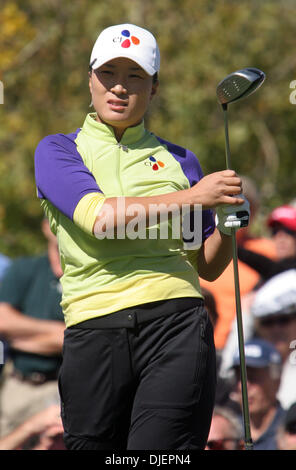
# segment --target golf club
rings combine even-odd
[[[258,69],[249,67],[232,73],[225,77],[217,86],[216,92],[218,100],[222,107],[224,115],[225,137],[226,161],[226,168],[231,169],[231,161],[229,140],[227,108],[229,104],[244,98],[248,96],[259,88],[265,79],[265,73]],[[238,338],[240,363],[242,396],[242,407],[244,424],[245,446],[246,450],[253,450],[253,444],[250,429],[250,422],[248,401],[247,380],[244,345],[244,340],[239,280],[236,234],[236,231],[233,227],[231,231],[232,241],[233,263],[237,322]],[[241,218],[243,227],[243,213],[239,214]]]

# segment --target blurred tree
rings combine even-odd
[[[84,0],[69,1],[49,0],[38,2],[31,0],[2,0],[0,24],[0,78],[4,84],[4,104],[0,106],[1,175],[0,184],[0,251],[12,256],[28,253],[35,253],[45,248],[39,225],[42,215],[34,184],[34,151],[39,141],[46,135],[59,132],[71,132],[82,125],[85,115],[89,111],[88,64],[92,46],[101,29],[111,24],[130,22],[150,29],[158,39],[161,51],[160,90],[147,117],[151,131],[188,148],[197,153],[205,173],[225,169],[223,116],[216,99],[216,85],[228,73],[247,66],[256,66],[267,74],[267,81],[258,92],[247,100],[229,107],[230,140],[233,164],[236,171],[252,176],[263,195],[261,218],[273,207],[295,197],[294,183],[296,175],[296,167],[294,163],[295,107],[289,101],[291,81],[296,79],[296,57],[294,51],[294,38],[296,26],[295,2],[290,0],[273,0],[258,2],[251,0],[212,2],[204,0],[132,0],[128,2]]]

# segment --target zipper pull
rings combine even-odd
[[[123,151],[128,152],[128,147],[120,143],[117,143],[118,147],[122,149]]]

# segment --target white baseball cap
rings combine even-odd
[[[160,65],[160,52],[155,37],[147,30],[132,24],[122,24],[109,27],[103,30],[98,37],[95,43],[91,54],[90,65],[93,69],[96,69],[110,60],[121,57],[127,58],[132,60],[142,67],[146,71],[148,75],[152,76],[159,71]]]
[[[290,314],[296,312],[296,269],[290,269],[274,276],[267,281],[258,291],[254,299],[251,310],[255,318],[260,318],[275,314]]]

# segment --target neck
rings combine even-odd
[[[271,423],[275,415],[276,411],[276,405],[273,405],[267,412],[253,413],[250,415],[251,433],[254,440],[256,440],[267,430]]]
[[[99,117],[98,113],[96,113],[96,115],[95,120],[98,122],[106,125],[112,127],[117,142],[120,142],[125,132],[128,128],[132,128],[137,126],[141,124],[142,120],[142,119],[134,124],[124,127],[118,127],[108,123],[109,122],[106,122]]]
[[[117,142],[120,142],[125,131],[125,129],[122,129],[114,128],[112,125],[113,129]]]
[[[122,128],[114,127],[113,125],[109,124],[101,119],[97,113],[96,117],[96,121],[103,124],[109,125],[112,127],[115,137],[118,142],[120,142],[121,139],[126,129],[127,128]]]

